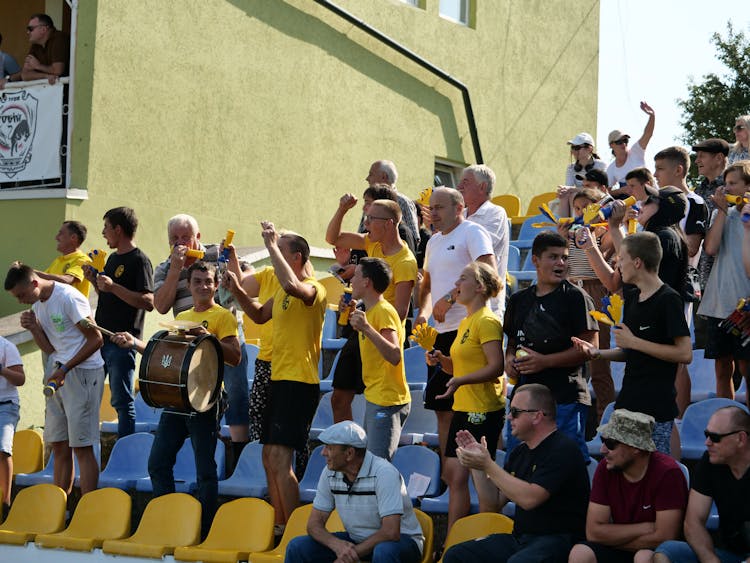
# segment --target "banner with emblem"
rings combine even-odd
[[[20,88],[14,88],[12,83],[6,84],[5,90],[0,90],[0,182],[41,180],[61,177],[60,156],[60,146],[62,131],[62,117],[63,85],[59,83],[52,85],[46,83],[28,84]]]

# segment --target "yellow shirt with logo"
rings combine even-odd
[[[360,332],[359,337],[360,351],[362,366],[362,375],[365,387],[364,394],[367,401],[380,406],[402,405],[410,402],[411,398],[406,380],[403,355],[403,349],[400,347],[401,359],[398,365],[393,365],[384,358],[370,339]],[[401,344],[404,340],[404,330],[400,319],[393,305],[384,300],[380,300],[376,305],[366,311],[366,318],[369,324],[378,332],[384,329],[391,329],[397,332],[397,342]]]
[[[326,308],[326,290],[315,278],[305,278],[303,282],[315,286],[317,291],[314,302],[308,307],[301,299],[288,295],[281,286],[275,293],[272,312],[274,349],[272,361],[271,376],[272,381],[284,380],[312,384],[319,384],[318,365],[321,348],[322,327]]]
[[[180,313],[174,318],[177,320],[185,320],[200,323],[205,329],[219,340],[232,336],[238,336],[237,321],[235,317],[229,310],[225,309],[218,304],[214,304],[211,308],[201,312],[197,312],[192,308],[186,311]]]
[[[503,336],[502,324],[498,316],[486,306],[462,320],[459,325],[456,338],[451,346],[450,354],[453,364],[453,377],[459,377],[468,375],[486,366],[487,360],[481,346],[487,342],[498,341],[502,344]],[[493,412],[505,407],[505,398],[502,393],[502,378],[499,383],[487,382],[460,386],[455,392],[453,406],[453,411],[468,412]],[[505,376],[501,372],[496,375],[501,378]]]
[[[370,257],[383,259],[389,266],[392,272],[392,279],[391,283],[383,294],[384,299],[395,307],[396,291],[395,287],[398,283],[411,281],[416,283],[418,269],[416,259],[406,244],[402,242],[402,247],[395,255],[387,256],[383,253],[382,244],[379,242],[374,242],[370,240],[369,235],[365,235],[365,250]]]
[[[272,298],[281,287],[275,274],[273,267],[269,266],[253,274],[259,286],[258,300],[262,304]],[[273,344],[273,319],[259,326],[260,349],[257,357],[261,360],[270,362],[272,358]],[[256,324],[243,312],[243,324],[246,334],[250,332],[249,327]]]
[[[91,259],[83,251],[77,250],[75,252],[60,256],[55,259],[46,270],[46,273],[58,275],[70,275],[76,279],[71,285],[80,291],[87,298],[90,292],[90,282],[85,278],[82,266],[91,264]]]

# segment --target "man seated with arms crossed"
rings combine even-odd
[[[484,436],[480,445],[466,429],[456,435],[458,460],[466,467],[483,471],[498,488],[500,507],[510,501],[516,502],[514,530],[512,534],[492,534],[486,537],[457,544],[447,550],[443,558],[444,563],[474,563],[487,561],[502,562],[564,562],[575,542],[584,537],[584,528],[589,491],[589,480],[583,459],[575,442],[558,430],[555,422],[556,406],[554,398],[546,386],[539,384],[527,384],[516,389],[509,412],[512,432],[522,443],[507,456],[504,468],[500,467],[491,459]]]
[[[56,381],[58,391],[46,401],[44,436],[45,442],[51,444],[54,461],[54,483],[70,495],[73,485],[74,472],[73,455],[77,458],[80,473],[80,490],[84,494],[98,487],[99,465],[94,453],[93,444],[99,442],[99,411],[105,375],[104,364],[100,351],[103,341],[99,331],[88,326],[85,321],[92,322],[90,305],[80,292],[68,285],[40,278],[29,266],[15,262],[8,271],[4,286],[20,303],[32,305],[31,309],[21,313],[21,326],[30,331],[38,347],[51,357],[45,369],[45,381]]]
[[[214,457],[218,433],[218,402],[204,412],[186,415],[167,408],[163,410],[148,460],[148,467],[153,486],[154,497],[175,492],[173,470],[177,454],[188,436],[191,440],[195,460],[197,479],[197,497],[202,506],[202,537],[207,534],[217,507],[218,489],[217,469]],[[234,315],[214,302],[214,295],[217,289],[217,271],[213,264],[197,261],[188,268],[188,282],[194,304],[192,308],[177,315],[176,320],[193,321],[202,325],[189,331],[190,335],[212,334],[219,340],[225,364],[236,365],[240,362],[240,346],[237,334],[237,324]],[[121,348],[133,348],[142,354],[147,344],[127,332],[121,332],[111,338]]]
[[[377,563],[393,562],[416,563],[420,561],[425,538],[415,514],[402,477],[394,466],[367,450],[367,435],[361,427],[350,421],[342,421],[327,428],[318,438],[324,444],[323,453],[328,467],[321,474],[307,527],[308,535],[295,538],[288,544],[285,559],[286,563],[354,562],[368,560]],[[345,532],[329,533],[325,526],[330,514],[336,508],[344,526]]]
[[[657,563],[679,563],[708,562],[737,563],[750,561],[750,415],[739,406],[729,406],[718,409],[711,417],[705,430],[707,451],[694,469],[684,524],[686,542],[670,541],[664,543],[657,548],[653,561]],[[706,522],[714,502],[718,510],[720,546],[716,546],[706,527]]]
[[[568,559],[569,563],[590,563],[601,562],[624,563],[632,562],[645,563],[651,561],[654,548],[663,541],[679,537],[687,499],[687,483],[680,467],[671,457],[657,451],[651,436],[655,422],[652,416],[623,409],[614,410],[608,423],[598,427],[603,441],[601,452],[604,457],[599,463],[593,481],[586,523],[587,542],[578,544],[572,549]]]
[[[57,242],[56,250],[61,253],[44,272],[36,271],[37,275],[41,278],[71,285],[80,291],[84,296],[88,298],[91,286],[90,282],[85,276],[83,265],[91,265],[91,260],[80,248],[86,238],[87,228],[80,222],[72,220],[63,222],[55,238]]]

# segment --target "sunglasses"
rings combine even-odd
[[[745,125],[735,125],[733,128],[734,131],[740,131],[745,129],[746,128]]]
[[[582,145],[571,145],[571,151],[577,151],[582,149],[588,146],[589,145],[584,144]]]
[[[31,32],[35,30],[36,28],[44,26],[46,27],[46,25],[44,24],[37,24],[39,25],[31,26],[27,26],[26,29],[27,32]]]
[[[602,442],[609,451],[612,451],[616,449],[616,448],[622,443],[618,441],[610,438],[604,438],[603,437]]]
[[[515,407],[511,407],[509,410],[509,416],[512,418],[518,418],[519,415],[523,413],[533,413],[540,412],[540,409],[520,409]]]
[[[711,432],[706,428],[704,431],[704,436],[712,442],[712,443],[717,444],[721,442],[725,437],[744,431],[742,430],[737,430],[725,433],[721,433]]]
[[[620,139],[615,141],[614,140],[614,144],[619,145],[627,145],[629,141],[629,139]]]
[[[381,217],[370,215],[369,214],[364,216],[364,220],[368,222],[370,222],[374,220],[382,220],[387,221],[391,219],[390,217]]]

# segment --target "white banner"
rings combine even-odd
[[[60,147],[62,131],[62,113],[63,85],[58,82],[54,85],[44,84],[30,84],[14,88],[12,83],[7,83],[5,89],[0,91],[0,182],[42,180],[60,177]]]

